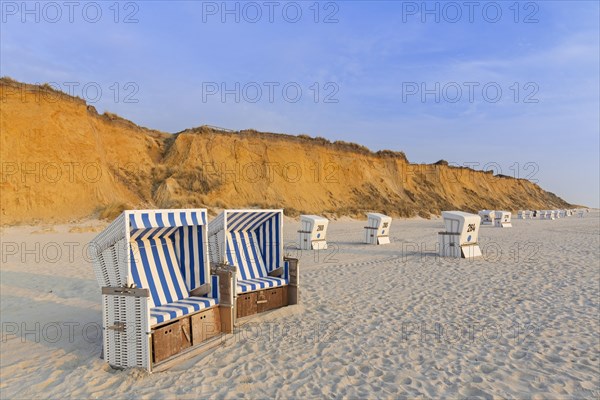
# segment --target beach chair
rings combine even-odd
[[[392,218],[386,215],[377,213],[368,213],[367,216],[368,217],[367,226],[364,227],[365,231],[365,244],[371,244],[375,245],[390,244],[389,231],[391,226]]]
[[[218,336],[221,331],[231,331],[231,326],[222,326],[219,302],[219,278],[210,275],[207,240],[207,215],[204,209],[186,210],[137,210],[125,211],[90,243],[90,253],[96,278],[102,290],[103,357],[112,366],[117,368],[140,367],[150,371],[171,365],[183,354],[190,356],[219,343]]]
[[[539,212],[538,210],[539,219],[541,220],[546,219],[547,213],[547,211],[545,210],[540,210]]]
[[[328,219],[314,215],[301,215],[300,218],[301,226],[301,230],[298,231],[299,235],[300,250],[318,250],[327,249],[327,242],[326,240],[328,224]]]
[[[225,210],[209,223],[208,231],[211,262],[216,273],[229,273],[232,278],[230,289],[223,289],[228,292],[227,299],[234,307],[234,320],[277,308],[299,303],[299,268],[297,259],[284,257],[283,250],[283,235],[282,231],[283,217],[282,210],[251,210]]]
[[[481,225],[493,225],[494,223],[495,215],[495,211],[493,210],[480,210],[478,214],[480,217],[481,221]]]
[[[458,211],[443,211],[442,214],[446,231],[438,233],[439,253],[441,257],[470,258],[474,258],[482,256],[480,248],[478,244],[478,236],[481,220],[479,215]]]
[[[511,213],[507,211],[497,211],[495,212],[494,225],[496,227],[507,228],[512,227],[511,218]]]

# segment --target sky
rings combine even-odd
[[[388,149],[405,152],[410,161],[429,163],[444,159],[455,165],[465,165],[531,180],[572,203],[600,208],[600,2],[594,1],[459,1],[455,2],[419,1],[301,1],[293,2],[153,1],[39,2],[1,1],[0,75],[29,83],[45,83],[85,99],[101,112],[110,111],[147,127],[174,132],[205,124],[227,128],[309,135],[360,143],[374,150]]]

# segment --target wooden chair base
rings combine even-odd
[[[166,360],[173,358],[179,354],[185,352],[191,348],[200,346],[210,339],[222,333],[221,318],[221,307],[214,307],[184,317],[159,327],[154,330],[151,336],[152,359],[153,365],[161,363]]]
[[[279,288],[266,289],[253,292],[240,294],[237,298],[236,309],[236,317],[241,318],[253,315],[259,313],[289,305],[288,296],[288,286],[278,287]]]

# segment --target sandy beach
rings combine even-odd
[[[478,260],[436,258],[437,232],[443,229],[441,219],[394,219],[390,246],[361,245],[364,221],[345,219],[331,221],[328,234],[329,250],[317,252],[293,250],[299,224],[297,220],[286,218],[284,235],[289,255],[299,257],[301,269],[301,304],[262,314],[248,322],[235,334],[223,338],[223,345],[163,372],[151,374],[138,370],[112,370],[101,359],[101,295],[84,247],[107,223],[94,220],[72,225],[6,227],[2,229],[1,308],[2,338],[0,360],[2,398],[237,398],[358,398],[531,398],[548,399],[597,398],[600,394],[599,250],[600,240],[599,211],[592,211],[583,218],[574,217],[552,220],[514,220],[512,230],[481,226],[480,242],[484,257]]]

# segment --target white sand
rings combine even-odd
[[[69,232],[74,226],[4,228],[2,232],[1,313],[2,330],[0,391],[2,398],[44,398],[149,397],[168,398],[231,397],[408,398],[420,397],[545,398],[594,398],[600,394],[599,252],[600,240],[599,212],[591,212],[581,219],[576,216],[553,221],[513,220],[514,229],[482,227],[480,241],[487,258],[478,261],[438,259],[433,255],[441,220],[394,220],[392,244],[385,246],[360,245],[364,221],[332,221],[329,230],[330,251],[301,253],[302,306],[288,307],[256,318],[237,335],[228,337],[226,344],[164,372],[149,374],[138,370],[118,371],[108,368],[100,358],[101,341],[97,331],[101,321],[100,294],[91,268],[82,255],[82,246],[94,236],[95,232]],[[285,229],[286,242],[295,242],[298,223],[288,219]],[[74,248],[75,258],[69,259],[68,247]],[[54,263],[57,246],[63,254]],[[95,220],[82,226],[103,225]],[[9,255],[15,243],[18,253]],[[33,253],[24,254],[24,246]]]

